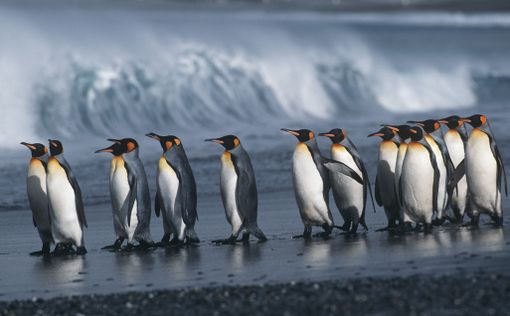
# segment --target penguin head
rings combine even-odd
[[[475,128],[481,127],[487,124],[487,118],[485,115],[477,114],[476,114],[469,117],[461,119],[462,122],[466,122],[468,123]]]
[[[397,133],[401,140],[403,141],[411,137],[411,131],[410,133],[411,126],[407,125],[382,125],[390,129]]]
[[[165,152],[171,149],[175,146],[177,146],[176,147],[181,145],[181,142],[179,138],[173,135],[162,136],[151,132],[151,133],[146,134],[146,136],[156,140],[159,141],[161,146],[163,150],[163,152]]]
[[[440,124],[437,120],[431,119],[427,119],[429,120],[419,121],[408,121],[408,123],[416,124],[417,125],[421,127],[424,131],[428,133],[432,133],[439,129],[440,128]]]
[[[331,143],[337,144],[341,143],[345,138],[346,137],[346,133],[341,129],[339,128],[335,128],[326,133],[320,133],[319,136],[329,137],[328,138],[333,142]]]
[[[50,152],[52,156],[56,156],[63,153],[63,147],[62,143],[58,140],[56,140],[48,139],[49,143]]]
[[[34,143],[32,144],[24,142],[22,142],[20,143],[30,149],[32,156],[32,157],[36,158],[44,156],[48,151],[46,147],[43,144],[39,143]]]
[[[314,132],[308,129],[293,130],[291,129],[282,128],[281,130],[286,132],[292,135],[296,136],[296,137],[299,141],[300,142],[306,142],[311,140],[314,139]]]
[[[387,141],[392,139],[396,134],[396,132],[388,127],[382,127],[380,130],[374,133],[368,135],[367,137],[372,137],[377,136],[382,138],[383,140]]]
[[[137,150],[139,146],[137,142],[137,141],[132,138],[125,138],[121,139],[108,139],[108,141],[115,142],[113,143],[119,144],[121,154],[124,154],[136,151]]]
[[[106,152],[112,153],[115,156],[119,156],[123,153],[122,151],[122,147],[120,143],[115,143],[110,146],[102,149],[96,150],[95,153],[99,153]]]
[[[455,129],[462,126],[464,122],[462,120],[459,116],[455,115],[454,115],[438,120],[438,122],[444,124],[450,129]]]
[[[240,145],[240,141],[238,137],[234,135],[227,135],[219,138],[209,139],[204,140],[207,142],[214,142],[218,144],[221,144],[226,150],[230,150],[234,149]]]
[[[410,127],[408,131],[410,136],[411,141],[415,142],[420,141],[423,137],[423,132],[421,128],[417,126],[413,126],[415,127]]]

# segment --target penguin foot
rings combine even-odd
[[[311,240],[312,236],[312,228],[307,226],[307,227],[304,228],[304,231],[302,235],[296,235],[291,238],[296,239],[302,238],[307,241]]]
[[[74,250],[72,247],[72,245],[67,245],[63,243],[58,243],[55,247],[54,251],[51,254],[54,256],[62,256],[71,254],[71,251],[73,252],[72,254],[74,254]]]
[[[232,245],[236,243],[237,241],[237,237],[233,235],[226,239],[213,240],[212,242],[217,245],[221,244],[225,245],[226,244],[230,244]]]
[[[498,227],[502,227],[503,225],[503,217],[498,215],[491,215],[492,223],[493,226]]]
[[[79,246],[81,247],[77,247],[76,251],[76,255],[85,255],[87,252],[86,248],[83,246]]]
[[[39,257],[43,255],[43,251],[41,250],[39,251],[32,252],[28,255],[32,256],[36,256]]]
[[[445,223],[446,219],[445,217],[440,218],[442,219],[437,218],[432,221],[432,225],[435,226],[441,226]]]
[[[430,223],[425,223],[423,227],[424,227],[424,232],[425,234],[429,234],[432,233],[432,225],[434,224]]]
[[[124,238],[119,238],[121,237],[117,238],[115,242],[111,245],[105,246],[100,249],[104,250],[117,250],[121,249]]]
[[[155,243],[153,242],[148,242],[144,240],[140,240],[138,245],[133,247],[135,248],[133,249],[148,250],[153,249],[157,247]]]
[[[127,243],[127,244],[123,249],[122,247],[121,251],[126,252],[132,252],[135,248],[135,246],[131,243]]]

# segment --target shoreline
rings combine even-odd
[[[59,297],[46,300],[34,298],[30,300],[16,300],[9,302],[0,302],[0,315],[32,314],[43,315],[138,315],[142,314],[163,315],[169,312],[199,315],[299,315],[303,314],[326,315],[338,313],[345,315],[365,315],[369,314],[386,315],[412,314],[427,315],[439,314],[458,315],[504,315],[510,307],[510,275],[482,272],[473,273],[459,273],[441,276],[415,275],[405,277],[379,278],[361,278],[315,282],[294,282],[248,286],[219,286],[170,290],[158,290],[146,292],[131,292],[120,294],[98,295],[85,295],[66,297]]]

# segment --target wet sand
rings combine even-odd
[[[367,214],[367,221],[370,231],[351,238],[336,234],[329,241],[317,238],[310,242],[293,240],[292,236],[303,232],[292,192],[286,191],[260,195],[259,224],[271,240],[261,244],[254,241],[248,245],[212,245],[209,240],[226,237],[229,232],[219,196],[202,197],[199,201],[199,220],[197,231],[202,241],[201,245],[180,249],[159,249],[147,252],[112,253],[99,248],[114,241],[110,204],[86,207],[89,224],[85,237],[89,253],[84,257],[50,258],[31,257],[27,254],[37,249],[40,245],[28,211],[3,212],[0,231],[0,260],[2,267],[0,274],[0,300],[26,299],[88,294],[99,294],[166,289],[197,288],[224,285],[257,285],[304,281],[312,282],[371,277],[405,277],[417,274],[433,276],[477,272],[508,274],[507,264],[510,258],[510,241],[506,235],[507,228],[495,228],[483,224],[489,220],[483,217],[479,229],[462,228],[454,226],[435,228],[433,234],[414,233],[404,236],[393,236],[385,232],[374,232],[386,225],[383,211],[374,214],[370,209]],[[161,219],[152,217],[152,229],[154,240],[162,236]],[[342,222],[338,213],[334,207],[333,212],[337,224]]]

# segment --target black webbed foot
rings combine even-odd
[[[296,239],[303,238],[305,240],[311,240],[312,236],[312,228],[310,227],[305,227],[302,235],[296,235],[291,238]]]
[[[233,235],[226,239],[213,240],[212,242],[218,245],[221,244],[230,244],[232,245],[236,243],[237,241],[237,236],[236,236]]]
[[[76,255],[85,255],[87,252],[86,248],[83,246],[79,246],[81,247],[77,247],[76,251]]]
[[[106,250],[117,250],[121,249],[124,238],[120,237],[115,240],[115,242],[111,245],[109,245],[101,248],[101,249]]]

